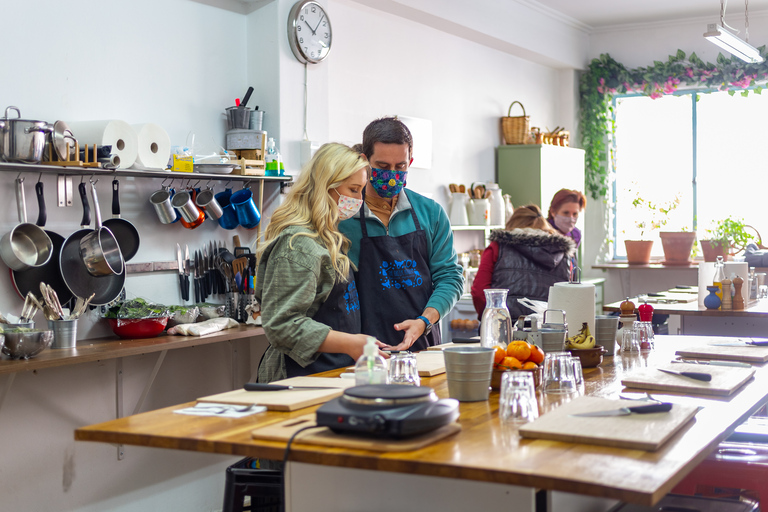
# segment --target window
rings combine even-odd
[[[698,95],[693,91],[654,99],[642,96],[621,96],[616,98],[615,163],[613,193],[613,220],[614,258],[626,258],[623,240],[641,238],[658,240],[658,231],[696,230],[699,239],[706,238],[706,230],[713,222],[727,217],[742,218],[758,232],[768,235],[768,218],[762,213],[767,187],[765,176],[768,159],[768,147],[763,140],[768,137],[768,95],[750,94],[746,97],[720,92]],[[635,207],[632,202],[639,198],[648,201],[658,209],[654,212],[643,204]],[[663,252],[660,243],[654,243],[653,256],[661,256]],[[651,221],[661,224],[660,229],[650,230]],[[671,206],[676,205],[666,214],[658,212]]]

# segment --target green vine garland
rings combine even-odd
[[[763,87],[756,86],[757,82],[764,83],[768,77],[768,61],[753,64],[744,62],[734,57],[728,58],[719,53],[716,64],[706,63],[692,53],[689,57],[681,49],[674,55],[670,55],[667,61],[654,61],[653,66],[628,69],[605,53],[592,60],[587,70],[580,78],[580,122],[581,144],[586,153],[585,181],[587,190],[594,199],[605,197],[608,191],[608,177],[606,149],[614,132],[613,99],[616,94],[637,93],[656,98],[673,93],[683,86],[705,92],[726,91],[733,96],[738,90],[745,97],[751,91],[760,94]],[[762,56],[766,58],[765,47],[758,48]]]

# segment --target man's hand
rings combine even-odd
[[[395,331],[404,331],[404,338],[402,342],[392,349],[400,351],[409,349],[413,344],[423,333],[426,327],[425,323],[419,319],[414,319],[410,320],[406,320],[400,323],[394,325]]]

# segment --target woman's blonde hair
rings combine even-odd
[[[345,145],[337,143],[328,143],[321,146],[305,167],[287,195],[285,203],[275,210],[265,233],[265,239],[258,251],[259,258],[269,244],[275,240],[284,229],[290,226],[301,226],[313,231],[309,233],[296,233],[291,238],[301,235],[317,239],[329,251],[333,267],[338,277],[337,281],[346,281],[351,263],[346,255],[350,241],[338,231],[339,216],[337,204],[328,191],[336,188],[360,169],[368,166],[367,161],[357,152]]]
[[[518,228],[531,228],[541,230],[552,234],[556,233],[554,229],[549,223],[543,215],[539,207],[535,203],[515,208],[513,214],[507,222],[505,229],[510,230]]]

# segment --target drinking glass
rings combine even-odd
[[[502,376],[500,391],[500,400],[499,404],[500,418],[504,421],[514,423],[525,423],[533,420],[538,417],[538,404],[536,399],[533,376],[529,372],[511,371],[506,371]]]
[[[571,361],[571,354],[568,352],[550,352],[545,355],[544,365],[543,386],[544,392],[555,393],[570,393],[577,390],[574,372],[574,366]]]
[[[635,322],[634,327],[637,332],[638,341],[640,345],[640,349],[643,351],[653,350],[654,346],[654,334],[652,322],[644,321],[638,321],[640,322]]]
[[[761,298],[768,298],[768,285],[759,285],[759,292],[758,297]]]
[[[420,379],[417,368],[416,355],[407,351],[393,354],[390,358],[388,374],[389,374],[389,384],[398,384],[420,386]]]
[[[638,337],[634,328],[630,329],[629,328],[622,331],[622,335],[621,350],[622,354],[639,353],[641,349],[638,341]]]
[[[576,389],[579,393],[583,394],[585,385],[584,381],[583,372],[581,361],[578,357],[573,357],[572,355],[571,359],[576,387]]]

